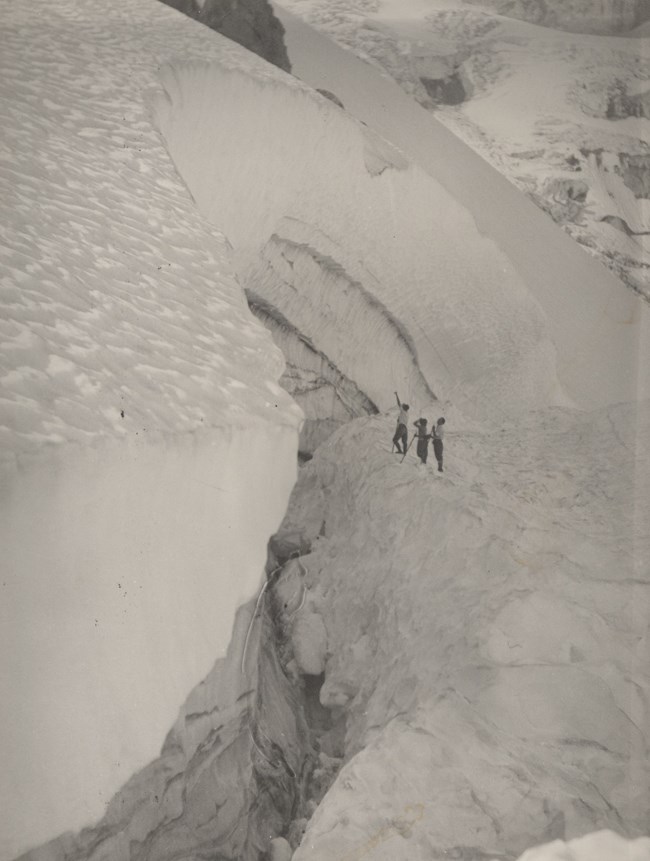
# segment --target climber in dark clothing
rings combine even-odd
[[[397,427],[392,442],[397,448],[398,453],[402,454],[406,453],[408,437],[407,424],[409,405],[401,403],[397,392],[394,393],[400,410],[397,421]]]
[[[413,424],[417,429],[416,435],[417,439],[417,443],[416,450],[421,462],[426,465],[428,453],[428,443],[431,436],[427,431],[427,420],[424,418],[420,418]]]
[[[442,417],[438,419],[432,431],[431,435],[433,440],[434,453],[438,464],[438,471],[443,472],[443,442],[445,419],[446,418]]]

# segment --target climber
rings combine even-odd
[[[406,454],[408,436],[407,427],[407,422],[409,405],[401,403],[397,392],[394,392],[400,411],[398,417],[396,430],[392,441],[393,445],[397,447],[397,452],[401,454]],[[402,447],[400,449],[400,442]]]
[[[417,436],[417,445],[416,450],[421,462],[426,465],[428,453],[428,442],[432,435],[427,432],[427,419],[423,418],[419,418],[414,424],[417,429],[416,438]]]
[[[438,471],[443,473],[443,442],[445,419],[446,418],[442,417],[438,419],[436,424],[432,430],[432,436],[434,452],[438,465]]]

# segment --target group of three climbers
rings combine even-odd
[[[427,462],[429,438],[433,441],[434,452],[438,465],[438,471],[443,472],[443,441],[445,420],[442,416],[437,421],[429,434],[427,427],[427,419],[421,418],[414,422],[416,429],[415,437],[417,441],[416,451],[418,456],[423,464]],[[399,409],[396,431],[392,441],[398,453],[405,455],[409,447],[407,424],[409,405],[401,402],[396,391],[395,395]]]

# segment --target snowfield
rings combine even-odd
[[[3,861],[25,850],[24,861],[167,861],[290,859],[514,859],[528,847],[560,838],[579,861],[586,832],[607,829],[596,841],[648,857],[644,834],[650,798],[647,767],[650,349],[648,306],[383,74],[284,14],[295,79],[154,0],[123,0],[100,10],[91,0],[36,1],[28,8],[5,3],[2,69],[2,404],[2,753]],[[395,389],[412,404],[412,418],[447,416],[445,473],[391,454]],[[307,456],[288,505],[299,447]],[[266,561],[267,589],[255,600]],[[334,92],[345,109],[312,88]]]

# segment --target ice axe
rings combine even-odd
[[[401,463],[403,462],[413,442],[416,437],[414,435],[408,445],[400,462]]]

